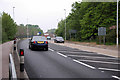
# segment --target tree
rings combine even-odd
[[[3,11],[2,18],[2,31],[3,33],[2,38],[3,40],[1,41],[5,42],[5,41],[14,39],[15,35],[16,35],[17,27],[16,23],[14,21],[11,17],[11,16],[4,12]]]

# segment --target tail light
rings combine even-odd
[[[33,41],[34,44],[37,42]]]
[[[48,44],[47,40],[45,43]]]

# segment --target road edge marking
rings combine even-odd
[[[74,59],[72,60],[83,65],[92,69],[96,69],[96,68],[90,65],[84,63]]]

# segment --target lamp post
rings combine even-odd
[[[116,29],[116,36],[117,34],[116,39],[116,44],[118,49],[118,4],[119,0],[117,0],[117,29],[116,27],[117,31]]]
[[[13,7],[13,21],[15,19],[14,10],[15,7]]]
[[[65,41],[66,39],[66,9],[64,9],[65,13]]]

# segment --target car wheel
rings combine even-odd
[[[31,49],[30,45],[29,44],[29,49]]]
[[[47,48],[46,46],[45,51],[48,51],[48,47]]]

